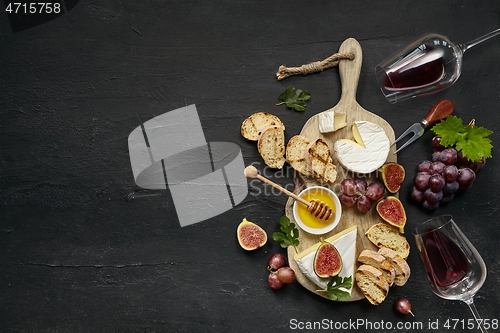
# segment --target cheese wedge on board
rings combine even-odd
[[[354,286],[354,271],[356,259],[356,250],[357,226],[355,225],[345,230],[326,239],[325,241],[333,244],[340,254],[342,259],[343,266],[339,275],[341,278],[352,276]],[[294,259],[302,273],[320,288],[317,289],[326,289],[330,278],[319,278],[314,271],[313,265],[315,254],[321,242],[319,242],[295,255]],[[342,288],[344,291],[351,292],[352,286],[349,290]]]
[[[319,129],[321,133],[328,133],[333,132],[346,126],[347,126],[346,117],[346,113],[337,113],[333,111],[326,111],[319,114],[318,117]]]
[[[335,142],[334,149],[338,161],[348,170],[362,174],[368,174],[378,169],[386,162],[390,148],[390,142],[383,128],[376,124],[366,121],[356,121],[353,125],[352,130],[355,141],[346,139],[341,139]]]

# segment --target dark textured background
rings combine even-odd
[[[376,64],[400,47],[427,32],[438,32],[457,42],[466,42],[500,27],[500,5],[498,1],[211,1],[81,1],[65,15],[46,23],[14,33],[0,3],[0,205],[0,332],[273,332],[288,331],[291,318],[303,321],[365,319],[374,322],[427,321],[473,318],[465,304],[440,299],[431,292],[424,279],[424,271],[411,236],[412,252],[408,260],[413,270],[409,282],[403,287],[393,287],[385,303],[376,307],[363,300],[347,304],[332,302],[314,295],[295,282],[276,292],[267,286],[267,261],[272,252],[285,252],[271,239],[264,248],[249,254],[239,247],[234,233],[243,216],[260,224],[270,234],[278,230],[278,220],[284,213],[285,196],[250,196],[238,207],[212,219],[188,227],[180,228],[169,192],[142,190],[135,185],[128,155],[127,136],[141,122],[190,103],[197,106],[207,141],[229,141],[240,145],[246,165],[260,160],[255,144],[242,138],[239,131],[240,123],[253,112],[264,111],[278,115],[286,125],[286,140],[298,133],[309,117],[336,104],[340,96],[340,82],[337,68],[312,75],[276,81],[275,74],[279,65],[295,66],[322,59],[336,52],[345,38],[356,37],[363,49],[363,65],[356,98],[363,107],[385,118],[399,135],[411,124],[423,118],[437,100],[450,99],[455,105],[455,115],[496,132],[490,136],[495,147],[499,145],[500,36],[473,48],[465,53],[462,77],[453,87],[440,93],[391,106],[377,88],[373,70]],[[427,132],[421,139],[398,155],[398,161],[405,166],[408,176],[399,192],[408,214],[408,231],[430,216],[451,213],[483,257],[488,268],[488,278],[475,299],[482,318],[500,319],[499,196],[500,180],[496,149],[470,190],[431,215],[407,200],[417,163],[430,157],[432,133]],[[278,96],[289,84],[311,92],[312,97],[304,114],[276,105]],[[410,298],[416,318],[397,314],[391,306],[399,295]],[[284,171],[270,178],[284,186],[293,182],[289,165]]]

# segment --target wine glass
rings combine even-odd
[[[424,264],[427,274],[427,280],[435,294],[445,299],[463,301],[469,306],[479,327],[482,332],[487,332],[473,302],[473,297],[483,284],[486,278],[486,266],[481,256],[455,223],[450,215],[445,215],[428,220],[413,231],[419,254]]]
[[[397,52],[376,66],[375,71],[377,81],[385,97],[392,103],[419,96],[435,93],[447,88],[457,81],[461,73],[462,58],[465,51],[481,42],[500,34],[500,28],[465,44],[455,44],[446,37],[438,34],[426,34],[415,41],[408,46]]]

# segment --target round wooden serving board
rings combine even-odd
[[[321,184],[312,177],[303,176],[295,172],[294,180],[296,193],[310,186],[319,185],[327,186],[337,194],[340,194],[340,183],[343,179],[361,177],[365,178],[368,183],[378,179],[377,171],[367,175],[357,175],[343,168],[337,160],[333,152],[334,144],[340,138],[353,139],[351,125],[356,121],[366,120],[379,125],[385,130],[391,143],[395,140],[394,132],[389,123],[382,118],[362,108],[356,101],[356,91],[362,64],[362,52],[360,44],[354,39],[350,38],[343,42],[338,53],[353,53],[355,56],[354,60],[341,60],[339,64],[339,70],[342,87],[342,93],[339,103],[333,108],[325,111],[345,112],[347,116],[347,126],[332,133],[323,134],[319,132],[318,113],[308,120],[300,133],[311,142],[319,138],[326,141],[332,153],[333,162],[337,168],[337,180],[332,184]],[[378,250],[368,239],[365,234],[369,227],[382,221],[374,207],[367,213],[361,213],[354,207],[343,207],[342,214],[339,224],[330,232],[321,236],[326,238],[338,233],[352,226],[357,225],[356,259],[361,251],[365,249]],[[294,200],[290,197],[286,204],[285,213],[290,220],[299,228],[299,236],[300,244],[297,248],[298,253],[319,242],[320,235],[315,235],[302,231],[294,219],[292,209]],[[300,271],[293,258],[296,253],[293,247],[289,246],[287,251],[290,267],[294,269],[297,281],[306,288],[315,293],[318,288]],[[349,302],[365,298],[355,283],[353,275],[353,288]],[[396,147],[392,146],[386,162],[398,162],[395,153]],[[318,295],[328,298],[327,293],[319,291]],[[355,263],[355,271],[359,264]]]

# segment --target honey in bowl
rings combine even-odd
[[[331,208],[334,216],[327,221],[325,221],[316,217],[307,210],[308,206],[301,204],[297,205],[297,213],[302,223],[306,226],[310,228],[319,229],[327,227],[335,219],[336,213],[336,204],[332,196],[328,193],[326,189],[318,188],[312,188],[310,191],[306,191],[300,196],[309,202],[313,199],[323,202]]]

